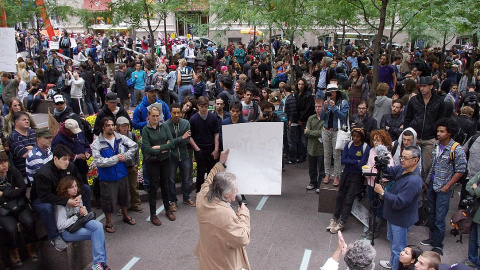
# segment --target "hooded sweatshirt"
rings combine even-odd
[[[392,99],[389,98],[385,96],[377,96],[375,102],[375,106],[373,116],[376,119],[377,123],[377,127],[379,130],[380,126],[380,123],[383,116],[383,115],[391,113]]]
[[[393,160],[395,165],[400,165],[400,160],[399,158],[404,147],[402,141],[403,135],[407,130],[413,133],[413,144],[411,144],[417,146],[417,134],[415,130],[413,128],[409,127],[403,131],[397,140],[398,141],[392,142],[392,150]],[[420,157],[420,161],[418,163],[418,167],[421,172],[421,166],[422,162]]]

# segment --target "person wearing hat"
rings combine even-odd
[[[433,82],[432,77],[420,77],[419,83],[420,93],[410,99],[407,107],[407,111],[404,120],[404,129],[411,127],[417,132],[417,145],[421,147],[422,157],[422,162],[421,166],[422,170],[422,177],[425,181],[432,164],[432,153],[437,131],[436,122],[444,117],[445,109],[445,104],[443,99],[437,92],[433,90]]]
[[[171,118],[168,105],[164,101],[157,99],[157,91],[154,87],[148,86],[146,89],[146,96],[142,100],[140,104],[135,108],[133,115],[132,124],[133,122],[133,128],[141,131],[142,133],[143,127],[147,124],[148,112],[148,107],[153,104],[157,103],[161,104],[163,119],[159,119],[165,121]]]
[[[36,140],[36,144],[33,148],[28,154],[26,158],[26,171],[28,179],[32,184],[34,180],[34,175],[38,169],[52,159],[53,157],[51,150],[51,146],[53,135],[50,129],[46,128],[40,128],[35,131]]]
[[[22,207],[18,202],[18,200],[25,202],[26,200],[26,185],[19,170],[9,164],[9,159],[3,147],[0,151],[0,204],[12,202],[17,199],[17,205],[22,209],[15,213],[11,212],[6,215],[0,215],[0,225],[2,228],[6,237],[2,241],[2,245],[9,249],[10,260],[14,268],[23,264],[19,255],[19,237],[17,222],[21,223],[24,239],[29,256],[34,261],[38,261],[35,247],[36,237],[35,221],[28,205]]]
[[[27,183],[26,165],[25,162],[28,153],[32,150],[36,143],[35,130],[30,128],[29,115],[25,111],[21,111],[14,114],[14,129],[10,135],[8,139],[9,142],[10,152],[13,158],[13,163],[16,168],[21,172],[25,180],[25,183]]]
[[[128,170],[128,178],[130,194],[131,198],[130,203],[130,209],[134,211],[142,213],[141,201],[140,196],[137,190],[138,186],[138,165],[140,164],[139,157],[139,151],[137,150],[134,157],[126,161]],[[138,144],[136,134],[130,131],[131,123],[129,119],[123,116],[119,116],[116,121],[116,132],[129,138],[133,141]]]
[[[52,144],[52,148],[59,144],[65,145],[71,149],[73,153],[71,160],[75,165],[77,169],[81,176],[80,180],[81,179],[84,184],[88,184],[87,174],[88,172],[88,166],[86,160],[88,160],[91,155],[91,151],[89,142],[80,128],[79,123],[73,119],[69,119],[62,123],[61,122],[59,131],[53,139]]]
[[[53,97],[53,108],[54,106],[53,116],[58,123],[62,123],[66,121],[68,119],[73,119],[77,121],[79,123],[81,123],[81,119],[78,115],[74,113],[72,108],[66,104],[66,101],[64,96],[60,94],[58,94]],[[83,129],[83,125],[79,127]]]
[[[325,177],[323,180],[323,184],[328,184],[330,180],[330,176],[334,178],[333,186],[338,186],[340,182],[341,164],[341,150],[335,149],[338,129],[342,129],[342,127],[347,124],[348,118],[349,105],[347,100],[343,99],[341,92],[336,84],[329,84],[327,87],[327,100],[324,101],[323,109],[321,114],[321,118],[324,122],[324,128],[322,131],[322,137],[324,145],[324,155]],[[331,171],[331,159],[333,155],[334,161],[334,168],[332,173]]]
[[[116,121],[119,117],[124,117],[128,119],[130,124],[131,124],[131,120],[129,115],[127,111],[122,106],[118,106],[118,97],[116,93],[110,92],[106,95],[105,100],[105,104],[100,110],[95,121],[93,131],[94,129],[94,134],[98,135],[101,131],[101,128],[100,123],[103,118],[107,116],[111,117],[112,118]]]
[[[342,153],[341,162],[345,167],[341,175],[340,185],[338,191],[334,214],[327,229],[333,234],[335,234],[344,229],[346,223],[350,215],[357,192],[362,189],[364,178],[362,174],[362,167],[367,163],[369,156],[370,148],[365,141],[365,132],[363,128],[355,128],[351,130],[352,136],[352,141],[347,143],[346,144]]]

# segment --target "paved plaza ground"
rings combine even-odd
[[[286,165],[283,175],[282,196],[270,196],[266,199],[262,196],[247,196],[251,217],[251,241],[247,248],[247,252],[252,268],[266,270],[319,269],[337,247],[337,236],[325,231],[332,214],[318,212],[318,195],[313,191],[307,193],[305,188],[308,183],[308,166],[306,162],[295,165]],[[193,255],[193,250],[197,242],[199,230],[197,224],[195,208],[181,204],[182,198],[179,194],[179,207],[176,213],[177,220],[172,222],[166,219],[163,210],[159,215],[162,225],[158,228],[146,220],[149,216],[147,212],[141,213],[131,212],[138,224],[133,227],[122,222],[120,216],[113,215],[113,222],[117,232],[113,234],[106,233],[106,240],[109,266],[113,269],[197,270],[198,259]],[[455,241],[459,239],[450,235],[449,219],[456,209],[459,195],[457,186],[447,218],[447,232],[444,243],[445,247],[442,262],[449,264],[463,261],[467,258],[468,242],[468,235],[464,236],[463,245]],[[381,260],[388,260],[390,255],[390,247],[386,237],[386,226],[381,228],[381,235],[375,242],[377,269],[383,269],[377,264]],[[353,215],[349,220],[344,231],[344,238],[348,244],[361,238],[364,227]],[[409,234],[409,244],[420,245],[419,241],[425,239],[428,234],[428,228],[414,226]],[[26,260],[25,265],[17,269],[41,269],[41,262],[34,264]],[[157,207],[162,207],[162,200],[157,200]],[[148,210],[148,202],[143,202],[143,208]],[[342,261],[339,269],[346,269],[345,265]],[[101,210],[93,208],[99,217]],[[40,124],[43,115],[37,115]]]

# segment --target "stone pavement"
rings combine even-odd
[[[312,191],[307,193],[305,188],[308,184],[308,166],[305,162],[297,165],[285,165],[281,196],[270,196],[265,200],[263,196],[247,196],[251,217],[251,243],[246,247],[252,269],[276,270],[281,269],[319,269],[337,247],[337,235],[330,234],[326,229],[332,214],[318,212],[318,195]],[[195,209],[182,204],[182,198],[179,194],[178,210],[176,214],[177,220],[172,222],[166,218],[163,210],[159,215],[162,225],[158,228],[146,220],[149,216],[148,211],[142,213],[130,212],[138,224],[132,227],[122,222],[120,216],[113,215],[113,222],[117,232],[113,234],[106,233],[106,241],[109,265],[113,270],[120,269],[189,270],[197,269],[198,260],[192,253],[198,239],[198,229]],[[468,242],[468,235],[464,235],[462,244],[455,241],[459,239],[448,234],[451,228],[449,221],[457,206],[459,188],[457,187],[450,205],[450,211],[447,216],[447,231],[444,243],[445,247],[442,262],[449,264],[463,261],[467,258]],[[386,226],[381,228],[381,236],[375,240],[376,258],[376,269],[382,269],[377,263],[381,260],[388,260],[390,255],[390,247],[386,237]],[[343,233],[347,244],[361,238],[364,227],[353,215],[349,220]],[[409,234],[409,244],[415,244],[429,250],[418,243],[428,235],[428,228],[414,226]],[[24,265],[17,269],[42,269],[42,264],[26,261]],[[262,199],[264,203],[260,210],[256,210]],[[157,208],[163,206],[160,198],[157,202]],[[339,269],[346,269],[342,260]],[[143,208],[148,210],[148,203],[144,202]],[[101,210],[94,209],[99,217]],[[35,119],[41,120],[42,116],[37,115]],[[46,265],[43,269],[50,269]]]

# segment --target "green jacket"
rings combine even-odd
[[[307,121],[307,130],[305,134],[308,139],[307,147],[307,151],[309,155],[313,156],[317,156],[324,155],[324,150],[323,143],[318,140],[322,137],[322,130],[324,122],[323,120],[318,119],[318,117],[314,114],[309,117]]]
[[[150,156],[158,156],[158,160],[161,161],[166,159],[170,157],[170,151],[163,152],[166,150],[173,150],[179,142],[181,138],[174,139],[170,130],[168,126],[164,124],[157,125],[156,130],[152,128],[149,122],[142,128],[142,152],[145,160]],[[154,149],[151,147],[160,145],[161,150]]]
[[[188,150],[188,146],[191,139],[188,138],[184,140],[182,138],[183,134],[189,130],[190,130],[190,125],[189,121],[181,118],[179,120],[178,127],[175,127],[172,119],[167,120],[164,124],[169,127],[171,134],[174,139],[178,138],[179,142],[176,148],[170,151],[171,158],[175,161],[180,161],[186,159],[184,158],[189,158]]]
[[[480,177],[480,172],[474,176],[474,177],[469,180],[466,186],[466,190],[469,194],[473,196],[478,200],[479,197],[480,199],[480,187],[477,187],[475,190],[472,188],[473,184],[478,184]],[[473,221],[475,223],[480,224],[480,211],[476,210],[478,211],[474,214]]]

